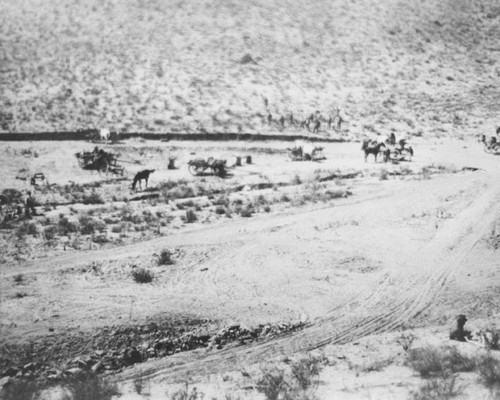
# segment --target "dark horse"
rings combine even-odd
[[[373,154],[375,159],[375,162],[377,162],[377,157],[381,152],[384,156],[385,154],[386,146],[383,142],[377,143],[373,141],[368,140],[364,140],[362,145],[362,149],[364,152],[365,163],[367,160],[368,155]]]
[[[148,185],[148,181],[150,174],[154,172],[156,170],[152,169],[148,169],[140,171],[136,174],[133,180],[132,189],[134,191],[138,182],[139,184],[140,189],[142,189],[141,181],[145,179],[146,184],[146,188]]]

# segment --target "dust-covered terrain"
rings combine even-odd
[[[5,374],[58,379],[66,373],[89,369],[99,373],[122,372],[118,380],[165,378],[175,382],[192,375],[201,377],[259,363],[264,358],[277,357],[337,343],[346,343],[363,336],[416,324],[422,326],[450,321],[455,313],[468,312],[485,319],[498,314],[496,269],[499,189],[495,155],[485,155],[479,142],[419,141],[411,143],[418,151],[411,162],[364,162],[359,143],[325,144],[323,161],[291,162],[282,143],[244,143],[235,144],[152,142],[142,140],[104,146],[129,161],[127,175],[147,167],[154,169],[147,188],[132,190],[130,179],[80,169],[73,153],[73,142],[10,143],[4,150],[3,169],[10,172],[5,184],[12,192],[31,189],[38,204],[32,219],[17,219],[3,224],[1,310],[3,355],[0,361]],[[211,174],[192,176],[185,167],[187,158],[212,154],[228,159],[249,155],[252,163],[229,167],[225,179]],[[15,178],[15,170],[44,171],[50,184],[32,190],[28,182]],[[168,159],[174,157],[180,168],[166,170]],[[479,261],[482,269],[469,269]]]
[[[97,133],[103,127],[113,132],[111,140],[2,141],[0,148],[0,394],[7,399],[33,398],[33,393],[52,399],[290,399],[497,399],[500,394],[499,320],[500,178],[495,145],[477,140],[483,135],[490,139],[498,126],[500,7],[497,1],[382,1],[362,0],[302,3],[290,0],[238,2],[222,1],[16,1],[0,0],[0,133],[72,132]],[[120,137],[120,133],[204,133],[207,140],[158,140]],[[467,340],[449,342],[449,328],[458,322],[457,315],[466,315]],[[212,140],[220,133],[260,134],[252,140]],[[292,143],[290,135],[301,135],[312,140]],[[148,179],[133,183],[133,177],[142,171]]]

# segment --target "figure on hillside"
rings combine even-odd
[[[456,323],[456,328],[450,332],[450,339],[464,342],[472,338],[471,331],[466,330],[465,331],[464,326],[467,320],[466,316],[462,314],[461,314],[457,316]]]
[[[329,118],[327,122],[327,129],[330,130],[331,130],[333,120],[331,116],[329,116]]]
[[[339,130],[340,132],[342,124],[344,121],[344,119],[339,115],[338,114],[337,126],[337,130]]]
[[[294,117],[292,112],[290,112],[289,118],[289,122],[290,126],[293,126],[295,123]]]
[[[267,120],[268,124],[271,125],[272,121],[272,114],[270,113],[268,113]]]
[[[266,111],[268,110],[268,101],[267,97],[263,96],[262,97],[263,101]]]
[[[279,120],[280,124],[282,127],[283,129],[285,126],[285,117],[282,115]]]
[[[35,202],[32,196],[30,190],[29,192],[28,190],[27,195],[25,202],[25,214],[26,218],[31,219],[32,214],[35,215],[36,213],[35,206]]]
[[[319,119],[317,119],[314,123],[313,133],[319,133],[319,131],[321,123]]]

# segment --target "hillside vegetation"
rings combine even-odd
[[[0,132],[30,132],[72,130],[106,126],[112,129],[133,132],[263,132],[277,130],[264,122],[265,109],[262,96],[268,97],[270,112],[276,117],[291,111],[298,117],[318,110],[326,116],[338,105],[346,116],[345,132],[357,135],[395,132],[426,136],[454,136],[493,132],[497,122],[500,70],[500,3],[496,0],[319,0],[308,2],[293,0],[250,0],[246,1],[224,0],[43,0],[0,0]]]

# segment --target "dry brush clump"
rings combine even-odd
[[[500,394],[500,360],[492,356],[490,352],[488,354],[481,356],[477,359],[477,370],[479,374],[481,381],[487,388],[496,393]]]
[[[158,262],[157,260],[158,265],[171,265],[175,263],[173,259],[174,254],[171,250],[167,249],[163,249],[160,253],[158,257]]]
[[[463,393],[463,388],[457,384],[456,375],[452,375],[439,378],[435,378],[427,380],[416,390],[411,393],[411,400],[449,400],[457,397]]]
[[[184,216],[182,216],[183,221],[187,223],[192,223],[198,220],[198,216],[197,215],[193,209],[187,209]]]
[[[291,400],[295,399],[312,400],[316,398],[315,392],[319,383],[319,376],[325,364],[326,359],[323,357],[317,357],[309,355],[294,362],[290,365],[290,370],[286,371],[276,366],[262,368],[261,375],[256,382],[256,387],[259,392],[264,394],[266,400],[273,400],[284,399]]]
[[[120,393],[115,385],[100,377],[94,373],[87,371],[83,371],[74,375],[66,376],[53,383],[44,380],[14,379],[6,384],[0,392],[2,399],[9,400],[33,400],[45,398],[53,398],[52,396],[57,393],[58,398],[76,400],[110,400],[115,396],[119,395]]]
[[[132,266],[132,271],[131,273],[133,278],[136,283],[150,283],[152,282],[154,278],[154,274],[150,271],[149,271],[142,267]]]
[[[450,399],[458,396],[463,392],[463,387],[457,385],[456,380],[457,373],[464,372],[475,372],[479,377],[478,381],[487,388],[495,399],[500,397],[500,360],[492,355],[490,350],[485,354],[471,358],[460,353],[455,347],[447,346],[440,347],[427,347],[411,349],[407,354],[406,365],[415,370],[425,381],[418,389],[412,393],[412,400],[431,400]]]
[[[444,346],[440,347],[423,347],[410,349],[407,353],[406,365],[418,372],[421,377],[426,378],[436,376],[447,376],[457,372],[469,372],[474,370],[476,366],[474,360],[461,354],[455,347],[449,346]]]

